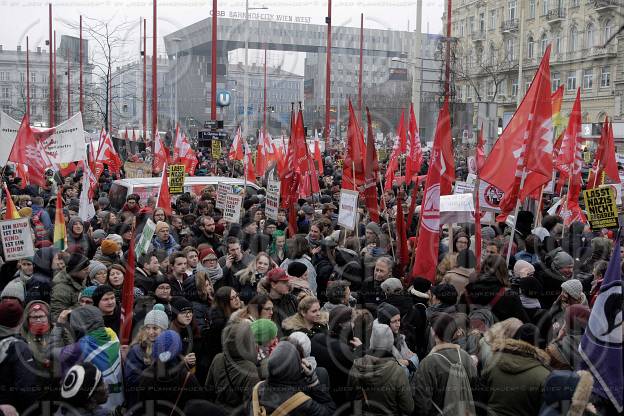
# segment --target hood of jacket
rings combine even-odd
[[[78,307],[72,311],[69,316],[69,325],[76,338],[76,339],[81,338],[88,333],[94,330],[105,327],[103,316],[99,309],[91,305]]]
[[[44,301],[38,300],[33,300],[26,305],[24,309],[24,314],[22,326],[22,333],[25,334],[29,333],[29,322],[28,317],[29,311],[32,306],[36,304],[40,304],[44,306],[48,310],[47,315],[48,321],[50,325],[50,331],[52,328],[53,322],[52,322],[50,310],[50,305]]]
[[[297,313],[285,319],[282,323],[282,328],[288,331],[307,330],[305,326],[305,322],[302,316],[298,313]],[[327,326],[329,319],[329,312],[321,310],[320,313],[320,321],[314,325],[318,325]]]
[[[45,274],[50,275],[52,271],[52,261],[54,257],[59,251],[57,248],[51,247],[46,247],[38,249],[33,258],[33,264],[35,267],[35,272],[39,271]]]
[[[229,325],[224,329],[222,337],[223,341],[223,351],[225,355],[235,361],[240,360],[251,361],[249,362],[255,363],[257,359],[257,355],[256,351],[257,345],[254,339],[250,324],[247,322],[242,322]]]
[[[496,340],[492,345],[492,351],[500,354],[497,358],[491,360],[493,364],[497,366],[503,372],[511,374],[517,374],[525,372],[539,366],[548,366],[550,361],[548,355],[543,351],[523,341],[511,339]]]
[[[301,370],[301,361],[298,350],[291,342],[281,341],[276,347],[270,355],[268,361],[268,381],[272,383],[288,385],[299,385],[303,382],[303,378]]]
[[[363,386],[382,385],[389,385],[393,383],[392,379],[395,374],[393,370],[397,363],[394,357],[390,356],[386,357],[378,357],[370,355],[366,355],[363,357],[355,360],[352,369],[354,375],[360,382]]]

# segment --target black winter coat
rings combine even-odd
[[[458,303],[458,311],[469,314],[472,309],[482,307],[490,309],[496,321],[502,321],[506,319],[514,317],[521,320],[524,323],[530,322],[529,318],[524,309],[518,295],[513,291],[501,285],[499,281],[493,276],[484,276],[482,279],[468,284]]]

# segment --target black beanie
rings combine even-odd
[[[377,312],[377,319],[379,323],[389,325],[391,320],[393,316],[400,315],[399,309],[392,305],[384,302],[378,307]]]
[[[538,346],[540,337],[539,331],[538,327],[533,324],[527,323],[529,324],[524,324],[519,327],[513,337],[513,339],[523,341],[534,346]]]
[[[114,289],[110,286],[105,284],[104,285],[100,285],[96,287],[96,288],[93,292],[92,298],[93,302],[93,306],[98,307],[99,307],[99,303],[104,295],[110,292],[114,293]]]
[[[61,388],[61,397],[71,403],[78,404],[85,404],[93,394],[100,381],[102,380],[102,374],[99,369],[89,362],[85,362],[71,367],[64,378]]]
[[[176,296],[171,300],[171,304],[173,313],[173,318],[177,317],[177,315],[184,311],[188,310],[192,310],[192,303],[189,301],[184,297],[180,296]]]

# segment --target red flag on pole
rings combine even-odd
[[[156,136],[154,139],[154,147],[153,168],[154,172],[159,172],[162,165],[169,164],[169,150],[165,146],[160,136],[159,132],[156,132]]]
[[[440,111],[437,123],[433,146],[431,153],[429,167],[421,209],[420,226],[414,264],[408,284],[416,277],[424,277],[433,283],[435,279],[435,273],[438,261],[440,217],[439,205],[440,201],[441,184],[445,166],[443,150],[447,144],[443,142],[451,140],[450,136],[451,132],[448,98],[446,98]]]
[[[405,154],[407,150],[407,133],[405,127],[405,111],[403,109],[399,120],[399,124],[397,127],[397,141],[399,144],[399,149],[401,154]]]
[[[171,201],[171,197],[169,192],[168,179],[167,164],[165,163],[162,168],[161,183],[159,190],[157,202],[157,207],[164,210],[166,215],[170,216],[172,214]]]
[[[46,182],[45,174],[45,170],[51,166],[51,164],[40,142],[36,139],[35,134],[30,126],[28,114],[25,114],[23,118],[8,158],[8,160],[25,166],[28,170],[28,179],[31,184],[40,186],[44,186]]]
[[[364,164],[365,152],[365,148],[362,131],[358,122],[352,106],[351,99],[348,103],[349,113],[349,118],[347,136],[347,144],[343,169],[342,183],[341,187],[344,189],[355,190],[359,187],[364,185],[365,181]]]
[[[318,170],[319,175],[323,177],[324,173],[323,161],[320,149],[319,141],[317,137],[315,137],[314,146],[314,158],[316,162]]]
[[[615,158],[615,150],[612,125],[606,116],[603,126],[600,139],[593,166],[589,173],[587,184],[588,189],[594,188],[602,184],[603,173],[615,183],[620,183],[620,180],[617,167],[617,162]]]
[[[239,126],[233,140],[231,148],[228,155],[230,160],[237,160],[242,161],[244,156],[243,147],[243,139],[240,126]]]
[[[413,106],[411,103],[410,107],[409,130],[409,135],[407,141],[407,149],[406,168],[405,179],[406,185],[409,185],[420,172],[422,161],[422,151],[420,143],[419,133]]]
[[[296,169],[294,169],[296,160],[295,153],[295,133],[297,113],[291,110],[290,133],[287,150],[284,156],[282,164],[279,167],[281,186],[280,184],[280,203],[282,207],[289,207],[289,202],[291,201],[291,197],[290,193],[294,190],[295,193],[298,193],[298,184],[294,189],[292,185]]]
[[[368,107],[366,107],[367,121],[366,161],[364,169],[365,169],[365,183],[364,194],[366,206],[371,220],[379,224],[379,206],[377,196],[377,179],[379,170],[379,166],[377,158],[377,152],[375,146],[375,141],[373,132],[372,121]]]
[[[131,339],[133,314],[134,296],[135,261],[135,244],[130,244],[129,247],[126,273],[124,278],[124,282],[122,294],[121,311],[120,338],[121,345],[128,345]],[[135,241],[135,230],[133,229],[131,241]]]
[[[396,219],[397,241],[398,273],[400,277],[403,277],[406,268],[409,264],[409,256],[407,235],[404,212],[403,211],[403,199],[402,192],[400,192],[396,202],[397,210]]]

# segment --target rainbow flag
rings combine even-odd
[[[6,199],[6,212],[4,218],[6,220],[10,220],[17,219],[21,218],[16,207],[14,203],[11,195],[6,184],[7,183],[3,183],[4,191],[5,189]]]
[[[65,219],[63,213],[63,204],[61,191],[57,192],[56,206],[55,219],[54,223],[53,246],[63,252],[67,247],[67,241]]]
[[[556,138],[558,135],[567,124],[564,119],[561,113],[562,102],[563,102],[564,85],[563,84],[551,95],[552,107],[552,123],[554,130]]]

